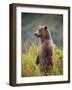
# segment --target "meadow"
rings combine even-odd
[[[38,49],[36,45],[37,44],[32,43],[32,44],[28,50],[26,49],[28,48],[25,48],[27,52],[23,53],[22,54],[22,62],[21,66],[22,64],[21,68],[22,72],[21,70],[22,74],[22,77],[26,77],[37,76],[44,76],[44,75],[40,70],[39,65],[38,64],[37,66],[35,62],[38,51]],[[56,57],[56,64],[54,73],[49,74],[51,73],[47,73],[47,76],[51,75],[49,76],[54,75],[62,75],[63,73],[63,53],[61,49],[59,49],[56,45],[55,47],[55,51],[56,55],[55,53]]]
[[[47,75],[62,75],[63,73],[63,15],[51,14],[45,14],[29,13],[22,13],[21,18],[22,18],[21,22],[22,20],[21,24],[22,22],[21,26],[22,24],[21,31],[22,29],[21,34],[22,37],[20,38],[22,39],[21,44],[22,45],[21,48],[22,55],[21,56],[21,76],[24,77],[39,76],[44,76],[44,74],[40,71],[39,66],[40,65],[36,65],[36,57],[38,52],[37,48],[38,44],[38,37],[37,39],[34,35],[34,33],[37,29],[38,25],[43,25],[47,26],[49,31],[50,31],[53,41],[55,45],[56,61],[57,62],[55,66],[56,66],[55,69],[54,73],[47,73]]]

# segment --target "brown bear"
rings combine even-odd
[[[38,50],[38,54],[36,60],[36,64],[39,64],[41,72],[44,72],[45,75],[49,75],[47,74],[53,72],[55,65],[55,59],[54,50],[54,46],[52,38],[50,33],[48,29],[47,30],[47,26],[42,26],[40,24],[38,29],[34,34],[35,36],[39,38]]]

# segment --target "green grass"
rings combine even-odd
[[[37,76],[43,76],[44,74],[40,71],[39,66],[35,64],[36,57],[38,52],[37,47],[35,44],[32,44],[29,49],[28,52],[24,53],[23,51],[22,56],[21,69],[21,73],[22,77],[26,77]],[[62,75],[63,73],[63,53],[61,49],[60,49],[56,46],[55,46],[56,60],[56,64],[54,73],[49,74],[49,73],[46,75]]]

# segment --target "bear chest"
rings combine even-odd
[[[43,58],[51,58],[53,51],[53,50],[52,46],[51,46],[47,44],[40,44],[39,47],[39,52],[38,50],[40,59]]]

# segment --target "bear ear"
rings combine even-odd
[[[47,26],[45,26],[44,29],[47,30]]]

